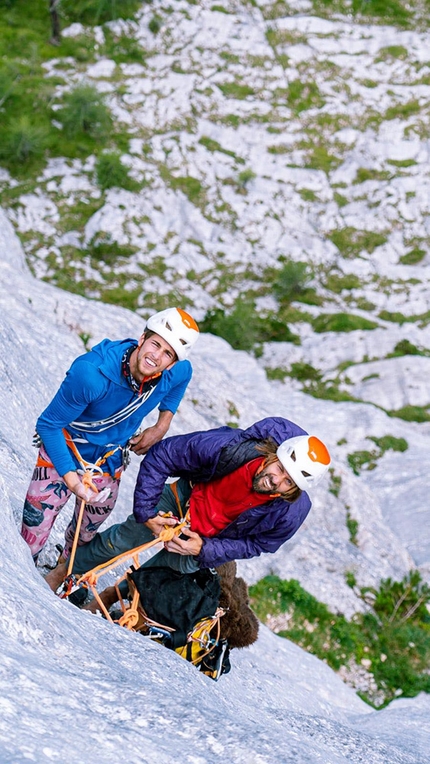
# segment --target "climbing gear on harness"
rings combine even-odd
[[[38,449],[40,449],[43,444],[43,442],[39,434],[35,430],[32,441],[32,446]]]
[[[162,337],[174,350],[179,360],[184,360],[188,353],[199,337],[199,330],[197,325],[193,318],[187,313],[181,309],[177,308],[169,308],[151,316],[147,321],[146,328]]]
[[[329,453],[324,443],[315,436],[309,435],[301,435],[285,440],[278,448],[276,454],[278,458],[292,479],[300,489],[305,490],[309,488],[313,488],[322,478],[326,473],[329,467],[331,460]]]

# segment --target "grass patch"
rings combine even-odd
[[[399,258],[399,262],[406,265],[415,265],[421,262],[425,257],[427,253],[426,251],[418,247],[415,247],[404,255]]]
[[[175,176],[170,172],[166,166],[160,164],[159,168],[160,174],[162,178],[173,190],[182,192],[189,200],[189,201],[197,206],[202,206],[205,201],[205,192],[204,188],[198,179],[191,176]]]
[[[399,357],[407,355],[416,355],[430,357],[430,350],[419,348],[408,340],[405,339],[398,342],[394,348],[392,353],[387,354],[387,358]]]
[[[416,422],[421,423],[430,421],[430,405],[425,407],[421,407],[410,405],[408,405],[398,410],[392,410],[386,412],[389,416],[399,418],[411,422]]]
[[[408,118],[421,112],[421,108],[418,100],[413,100],[406,103],[401,104],[397,104],[387,109],[383,118],[385,120],[390,120],[399,118],[404,120]]]
[[[121,286],[101,290],[101,301],[110,304],[119,305],[134,312],[137,310],[142,291],[141,287],[131,290],[129,290]]]
[[[102,191],[115,187],[122,188],[131,191],[137,191],[140,185],[129,176],[127,167],[121,161],[121,156],[119,152],[108,152],[100,155],[97,160],[95,165],[97,182]]]
[[[359,475],[363,467],[368,471],[376,468],[378,459],[382,457],[386,451],[391,450],[399,452],[405,452],[408,448],[408,442],[403,438],[397,438],[391,435],[387,435],[379,438],[369,436],[367,439],[372,441],[376,445],[377,450],[373,449],[372,451],[362,450],[351,453],[347,456],[347,460],[355,475]]]
[[[387,46],[380,49],[378,55],[375,60],[376,63],[383,61],[387,61],[395,59],[405,60],[408,56],[408,50],[404,46],[396,45],[391,46]]]
[[[323,376],[321,372],[310,364],[302,362],[294,362],[287,374],[293,379],[295,379],[301,383],[303,391],[316,398],[337,401],[356,401],[353,397],[347,393],[339,389],[339,379],[323,380]]]
[[[141,45],[138,40],[123,34],[119,35],[115,34],[107,27],[103,29],[105,36],[105,42],[103,48],[103,52],[106,57],[113,60],[118,64],[125,63],[136,63],[145,64],[145,60],[149,54]]]
[[[299,338],[291,332],[287,324],[274,317],[267,317],[263,318],[256,312],[254,303],[251,299],[238,298],[232,311],[227,314],[223,309],[216,309],[208,312],[200,326],[201,331],[211,333],[222,337],[234,348],[239,350],[252,351],[261,343],[272,341],[281,341],[299,343]]]
[[[207,150],[213,153],[217,151],[225,154],[232,157],[232,158],[241,163],[245,162],[242,158],[238,158],[235,152],[225,149],[216,141],[206,136],[202,136],[199,140],[199,144],[204,146]]]
[[[325,604],[321,603],[304,589],[297,580],[284,581],[273,575],[266,577],[250,588],[251,605],[259,618],[278,633],[323,660],[336,671],[343,667],[362,665],[372,674],[378,689],[377,694],[369,690],[359,693],[370,704],[381,707],[388,703],[400,693],[407,697],[414,697],[420,692],[430,692],[430,677],[427,670],[430,659],[430,618],[428,607],[430,600],[430,587],[423,582],[418,571],[412,571],[400,583],[388,579],[382,580],[378,589],[360,588],[360,596],[367,603],[372,602],[366,613],[357,613],[350,622],[342,615],[332,613]],[[356,577],[349,572],[350,586]]]
[[[285,90],[277,90],[274,94],[278,101],[283,102],[297,115],[312,108],[320,108],[326,103],[320,92],[315,82],[310,81],[305,82],[298,79],[290,82],[288,86]]]
[[[347,227],[333,232],[327,236],[338,249],[343,257],[347,259],[351,259],[358,256],[364,251],[370,254],[379,246],[383,245],[387,240],[387,235],[369,231],[360,231],[352,227]]]
[[[268,380],[273,381],[279,381],[284,382],[286,377],[290,376],[288,370],[282,367],[265,367],[266,376]]]
[[[235,82],[230,82],[226,83],[217,85],[221,91],[226,97],[239,99],[239,100],[243,100],[249,96],[255,95],[254,89],[247,85]]]
[[[318,197],[315,193],[315,192],[310,189],[305,189],[301,188],[303,189],[298,189],[298,192],[303,200],[307,202],[314,202],[318,201]]]
[[[350,544],[351,542],[354,546],[358,546],[358,537],[359,525],[357,520],[352,517],[348,506],[346,509],[346,526],[348,530],[349,534]]]
[[[102,262],[108,265],[114,266],[120,259],[127,259],[138,251],[138,248],[128,245],[129,246],[119,245],[116,241],[112,241],[109,235],[102,236],[98,235],[96,239],[88,244],[87,249],[87,253],[90,255],[91,259],[97,262]]]
[[[353,182],[355,184],[360,184],[370,180],[377,181],[383,181],[392,179],[392,174],[387,171],[383,171],[375,170],[364,168],[359,168],[357,171],[356,176]]]
[[[69,24],[76,21],[91,25],[95,24],[99,24],[119,18],[132,18],[141,5],[137,0],[61,0],[60,11],[65,23]]]
[[[82,134],[86,134],[99,141],[106,139],[108,133],[112,127],[112,121],[109,109],[106,105],[104,97],[95,87],[88,85],[79,85],[64,96],[64,107],[56,113],[63,125],[66,135],[75,138]]]
[[[326,279],[324,286],[329,290],[337,294],[341,293],[344,290],[353,290],[361,287],[361,280],[354,274],[338,275],[330,272]]]
[[[345,313],[336,313],[332,314],[322,314],[311,321],[315,332],[320,333],[331,331],[336,332],[349,332],[357,330],[372,330],[378,328],[379,325],[375,322],[357,315]]]
[[[305,161],[304,166],[307,169],[311,169],[320,170],[328,174],[342,163],[342,158],[334,154],[329,151],[326,146],[321,145],[319,146],[314,146]]]

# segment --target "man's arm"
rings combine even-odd
[[[169,428],[174,415],[172,411],[166,410],[159,412],[158,420],[156,424],[144,430],[140,435],[136,436],[130,440],[131,446],[131,450],[138,455],[146,454],[150,447],[161,440],[167,432]]]
[[[213,473],[222,445],[231,438],[231,434],[238,431],[227,427],[219,429],[169,437],[155,444],[148,452],[140,466],[135,489],[133,511],[137,522],[143,523],[154,516],[154,509],[157,505],[165,483],[168,477],[181,476],[189,480],[204,479],[209,479]]]
[[[59,475],[63,476],[68,487],[77,495],[84,498],[78,484],[82,487],[81,481],[76,471],[76,464],[68,447],[62,430],[68,426],[70,422],[77,418],[87,406],[103,392],[103,381],[99,381],[94,375],[93,365],[87,363],[80,357],[75,361],[54,397],[37,420],[36,428],[46,451]]]

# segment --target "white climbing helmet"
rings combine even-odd
[[[325,445],[316,436],[310,435],[302,435],[288,439],[281,443],[276,452],[278,458],[292,479],[300,489],[305,490],[313,487],[320,481],[327,471],[331,461],[329,453]]]
[[[199,330],[197,325],[193,318],[186,312],[179,308],[169,308],[151,316],[147,321],[146,329],[152,331],[162,337],[174,350],[179,360],[185,359],[189,351],[198,339],[199,334]]]

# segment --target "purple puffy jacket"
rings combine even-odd
[[[207,481],[226,475],[261,454],[254,449],[258,442],[270,437],[278,444],[289,438],[306,433],[301,427],[286,419],[275,417],[261,420],[245,430],[226,427],[171,437],[157,443],[149,450],[140,467],[134,494],[134,514],[137,521],[143,523],[153,516],[167,477],[180,476],[192,482]],[[215,537],[205,538],[201,552],[196,558],[201,568],[214,567],[228,561],[253,557],[265,552],[273,553],[298,530],[310,511],[311,503],[306,491],[302,493],[298,500],[291,504],[280,498],[246,510]]]

